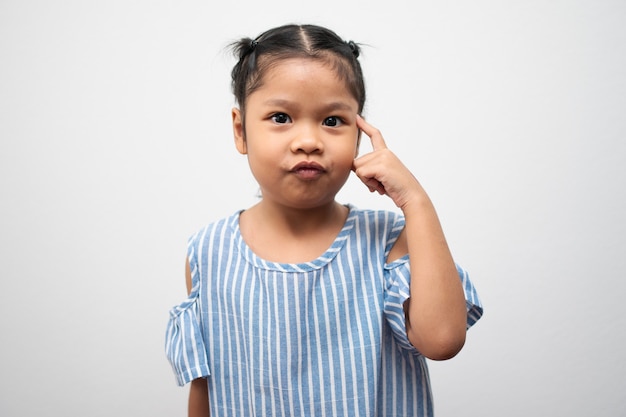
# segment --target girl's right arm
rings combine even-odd
[[[204,378],[199,378],[191,381],[188,405],[188,417],[206,417],[210,416],[207,380]],[[187,291],[189,295],[190,291],[191,293],[192,283],[191,271],[189,261],[187,258],[185,270]]]
[[[207,381],[205,378],[198,378],[191,382],[188,406],[188,417],[205,417],[210,416]]]

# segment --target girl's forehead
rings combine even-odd
[[[330,85],[337,93],[348,94],[352,96],[349,85],[346,79],[340,75],[336,68],[330,63],[324,60],[316,59],[293,58],[279,61],[268,67],[261,75],[259,86],[261,90],[265,87],[279,88],[282,87],[287,88],[291,88],[307,84],[317,84],[320,89]]]
[[[268,67],[264,74],[257,92],[263,93],[280,92],[290,92],[295,93],[301,90],[309,93],[322,94],[330,94],[334,96],[348,96],[352,98],[347,82],[340,77],[332,66],[325,63],[323,61],[302,59],[293,59],[291,60],[285,60],[269,69]]]
[[[264,102],[270,97],[278,96],[295,101],[308,101],[325,97],[322,101],[342,102],[350,103],[350,107],[355,107],[354,111],[359,111],[359,99],[353,87],[349,81],[349,76],[342,70],[340,58],[330,55],[322,55],[317,57],[278,57],[265,56],[259,59],[257,77],[246,98],[247,105],[253,102],[257,104]]]
[[[305,74],[324,73],[327,75],[332,75],[339,80],[339,73],[328,59],[296,57],[294,58],[286,58],[277,60],[269,63],[263,72],[262,77],[266,79],[273,77],[279,77],[287,75],[295,76]]]

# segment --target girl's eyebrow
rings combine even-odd
[[[340,110],[353,111],[353,107],[349,105],[350,104],[343,102],[339,101],[337,102],[333,102],[329,103],[326,107],[329,111]]]
[[[285,99],[280,99],[276,98],[272,99],[269,99],[262,103],[268,106],[285,107],[289,107],[294,105],[294,102]]]

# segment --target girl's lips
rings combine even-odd
[[[325,171],[323,167],[317,163],[308,161],[297,163],[290,171],[295,174],[302,179],[309,180],[315,179],[322,175]]]

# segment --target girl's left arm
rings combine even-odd
[[[444,360],[454,357],[464,345],[466,332],[467,314],[464,291],[454,262],[433,204],[419,182],[397,157],[387,147],[380,132],[358,116],[356,125],[371,138],[373,151],[355,160],[353,169],[357,176],[373,191],[388,195],[402,211],[405,217],[405,227],[391,251],[388,260],[394,260],[408,253],[410,260],[411,281],[410,286],[410,296],[405,306],[407,334],[410,341],[424,356],[434,360]]]

